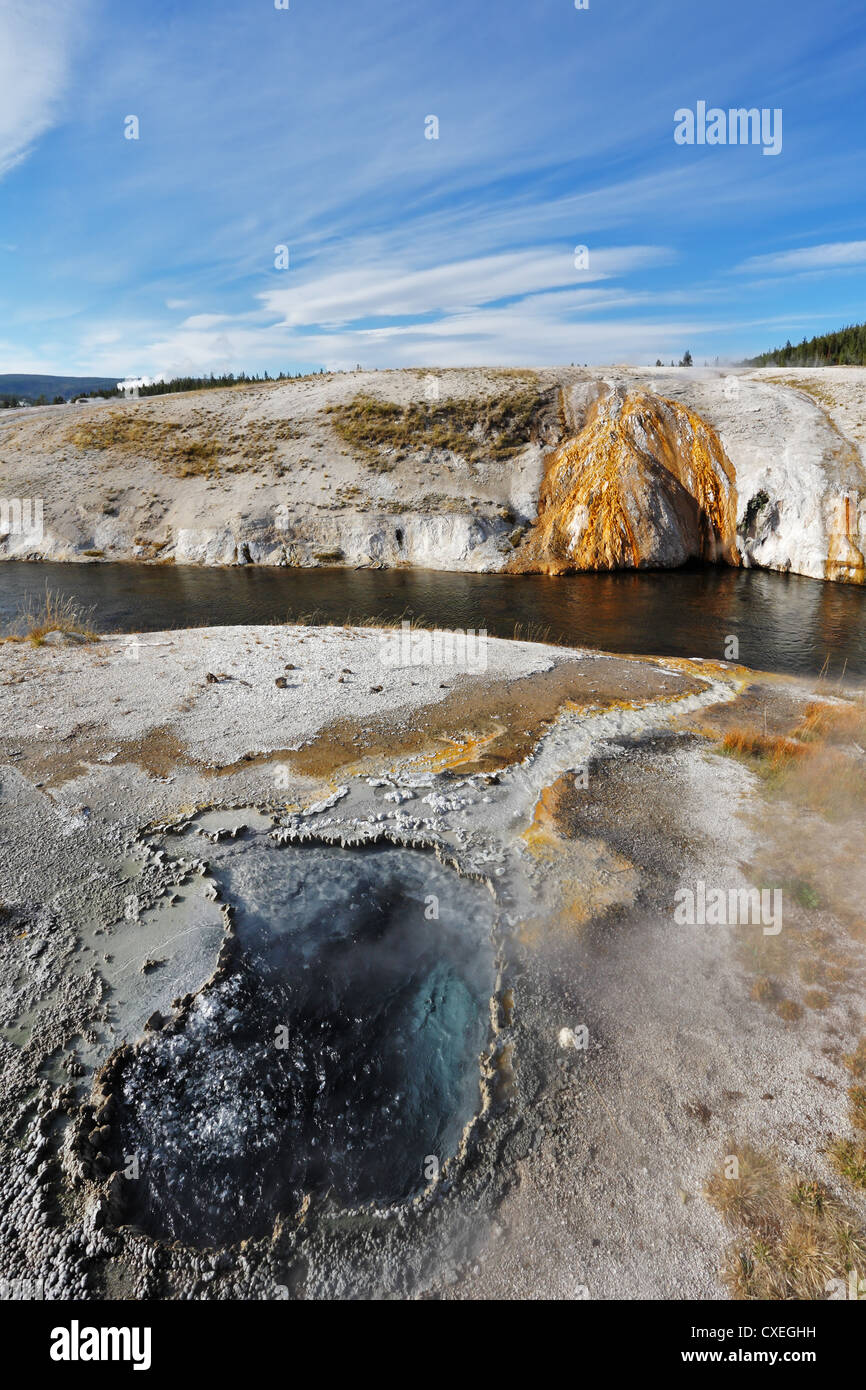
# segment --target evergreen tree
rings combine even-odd
[[[804,337],[798,345],[794,346],[787,340],[784,348],[777,348],[747,361],[744,365],[757,366],[805,366],[810,367],[827,365],[858,366],[866,365],[866,324],[847,325],[840,331],[814,337],[808,340]]]

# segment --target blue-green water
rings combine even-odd
[[[430,854],[415,850],[277,846],[263,835],[226,846],[210,868],[234,910],[237,931],[229,971],[199,995],[177,1034],[149,1033],[137,1055],[123,1065],[115,1153],[140,1155],[142,1176],[129,1184],[130,1218],[155,1235],[200,1246],[217,1245],[270,1231],[276,1214],[295,1211],[306,1193],[329,1194],[342,1205],[399,1202],[423,1189],[434,1165],[450,1157],[480,1103],[480,1055],[486,1043],[495,975],[491,937],[495,906],[487,890],[444,867]]]

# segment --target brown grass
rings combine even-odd
[[[845,1065],[858,1080],[866,1079],[866,1035],[859,1041],[853,1053],[844,1056],[843,1060]]]
[[[735,1239],[726,1252],[722,1276],[734,1300],[814,1300],[827,1298],[827,1281],[845,1277],[852,1268],[862,1269],[866,1263],[866,1238],[855,1216],[836,1200],[821,1183],[793,1175],[771,1155],[757,1151],[751,1145],[729,1145],[729,1153],[739,1161],[739,1177],[727,1178],[724,1159],[709,1180],[704,1194],[735,1232]]]
[[[800,960],[797,965],[798,972],[803,983],[807,985],[818,985],[824,982],[825,976],[824,962],[819,958],[807,957]]]
[[[807,706],[798,734],[803,741],[818,740],[836,745],[854,742],[862,744],[866,734],[866,707],[863,703],[851,701],[843,704],[832,704],[814,701]]]
[[[848,1086],[848,1116],[853,1130],[861,1132],[846,1138],[835,1138],[827,1149],[827,1155],[837,1172],[855,1186],[866,1190],[866,1132],[866,1086]],[[866,1037],[861,1037],[855,1049],[842,1059],[850,1072],[860,1079],[866,1076]]]
[[[862,1133],[866,1128],[866,1085],[853,1085],[848,1089],[849,1117],[852,1129],[862,1132],[851,1137],[835,1138],[827,1149],[828,1155],[837,1172],[858,1189],[866,1189],[866,1134]],[[857,1078],[862,1078],[866,1072],[866,1036],[859,1041],[854,1053],[843,1057],[843,1061]]]
[[[851,1122],[855,1128],[866,1131],[866,1087],[856,1085],[849,1088],[849,1110]]]
[[[349,404],[328,407],[327,412],[339,437],[363,454],[377,469],[386,470],[407,453],[424,450],[447,450],[472,462],[484,459],[503,461],[513,457],[539,436],[541,417],[548,404],[546,394],[526,388],[483,399],[452,399],[403,405],[359,393]],[[382,456],[389,450],[394,457]]]
[[[729,1223],[756,1226],[765,1225],[771,1215],[775,1221],[780,1189],[778,1164],[769,1155],[760,1153],[747,1144],[737,1147],[731,1143],[728,1152],[738,1160],[739,1172],[736,1178],[727,1178],[723,1162],[711,1177],[704,1192],[712,1204]]]
[[[792,760],[804,756],[809,750],[793,739],[774,734],[766,734],[756,729],[741,726],[726,732],[721,746],[726,753],[760,761],[769,765],[767,770],[776,771]]]
[[[106,410],[95,417],[78,422],[66,435],[67,442],[82,450],[138,455],[148,457],[165,471],[181,478],[197,476],[216,477],[223,472],[235,472],[275,461],[280,443],[301,437],[289,420],[249,421],[238,429],[215,433],[220,421],[199,410],[189,423],[161,419],[140,407],[126,410]]]
[[[766,1003],[773,1002],[778,998],[779,990],[777,983],[773,980],[765,976],[759,976],[754,980],[751,991],[751,997],[754,1001]]]
[[[846,1138],[833,1140],[828,1149],[828,1155],[836,1170],[854,1186],[866,1190],[866,1143],[857,1139]]]
[[[727,731],[722,739],[721,751],[744,761],[776,790],[792,801],[818,811],[830,819],[842,819],[860,812],[866,805],[866,703],[860,700],[841,700],[833,703],[819,700],[808,705],[800,721],[790,734],[769,733],[755,725],[742,725]]]
[[[217,472],[218,450],[215,440],[190,437],[187,428],[179,422],[159,420],[141,412],[106,411],[96,418],[83,421],[67,433],[67,442],[82,450],[93,451],[111,451],[144,455],[180,478],[199,475],[210,476]]]
[[[831,1001],[830,996],[827,992],[821,989],[808,989],[803,996],[803,1001],[807,1008],[819,1011],[826,1009],[829,1005]]]
[[[35,608],[30,604],[20,613],[15,625],[20,629],[18,636],[36,646],[44,645],[46,636],[52,631],[76,635],[90,642],[100,641],[99,635],[92,624],[94,609],[84,609],[70,597],[56,593],[47,588],[39,606]]]
[[[776,1010],[778,1016],[787,1022],[794,1022],[802,1018],[804,1011],[802,1005],[795,1001],[788,999],[782,999],[777,1003]]]

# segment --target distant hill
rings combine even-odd
[[[866,365],[866,323],[846,327],[839,331],[815,337],[795,345],[788,341],[784,346],[750,359],[746,365],[755,366],[797,366]]]
[[[68,400],[77,395],[100,391],[113,391],[122,375],[111,377],[81,377],[26,374],[0,374],[0,398],[14,398],[35,401],[44,396],[50,403],[59,395]]]

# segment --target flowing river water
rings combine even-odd
[[[442,628],[486,631],[493,637],[529,636],[627,653],[724,659],[729,638],[737,638],[740,662],[753,668],[812,676],[825,668],[834,677],[866,678],[866,589],[764,571],[704,568],[646,572],[588,573],[563,576],[477,574],[416,570],[294,569],[35,563],[9,561],[0,565],[0,632],[9,631],[28,604],[38,609],[47,588],[93,610],[94,625],[101,631],[146,631],[208,625],[260,624],[302,619],[330,621],[415,618]]]

